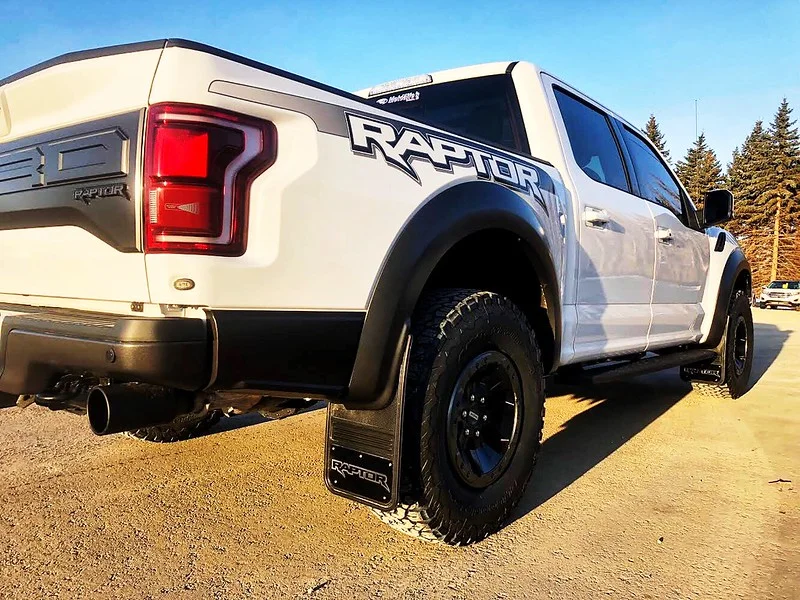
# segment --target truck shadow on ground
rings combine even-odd
[[[620,383],[590,386],[573,386],[547,383],[547,396],[570,395],[581,403],[589,403],[589,407],[562,424],[560,429],[544,441],[532,482],[525,496],[514,513],[513,520],[519,519],[565,489],[643,430],[691,392],[691,386],[680,380],[677,368]],[[756,344],[751,383],[756,386],[780,353],[791,331],[782,330],[771,324],[755,323]],[[266,423],[272,420],[257,413],[253,413],[223,419],[205,435],[210,435]],[[315,411],[325,407],[325,403],[318,403],[300,412]],[[748,401],[746,396],[739,401]]]
[[[757,384],[780,353],[789,336],[795,330],[783,330],[771,324],[761,323],[754,323],[754,330],[755,343],[753,369],[751,375],[751,385]],[[798,314],[797,325],[800,329],[800,314]]]
[[[589,407],[562,424],[560,429],[544,441],[533,477],[527,492],[511,519],[519,519],[562,491],[609,456],[688,395],[692,389],[689,384],[680,380],[677,368],[625,382],[592,386],[547,384],[547,396],[570,395],[580,403],[589,403]],[[770,324],[755,324],[756,343],[751,383],[756,385],[780,353],[791,332],[782,330]],[[747,395],[738,401],[747,402]]]
[[[590,403],[589,407],[562,424],[561,428],[544,441],[529,488],[515,512],[514,520],[523,516],[559,493],[613,453],[691,392],[691,386],[679,379],[677,370],[671,370],[672,383],[662,374],[663,385],[659,386],[633,381],[623,383],[589,386],[547,385],[548,396],[570,395],[580,402]]]

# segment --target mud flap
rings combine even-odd
[[[715,349],[716,354],[714,358],[681,366],[680,369],[680,376],[685,381],[693,381],[716,384],[724,384],[726,377],[725,364],[727,352],[726,351],[728,324],[718,345]]]
[[[405,381],[410,343],[407,339],[396,392],[391,402],[382,410],[350,410],[341,404],[330,403],[327,410],[325,467],[325,484],[332,493],[383,510],[393,510],[398,503],[403,415],[405,400]]]

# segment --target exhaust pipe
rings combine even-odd
[[[105,435],[119,433],[169,423],[178,416],[192,412],[194,407],[193,394],[172,390],[163,387],[145,384],[132,383],[107,386],[98,386],[91,389],[87,401],[87,410],[90,427],[96,435]]]

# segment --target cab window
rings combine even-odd
[[[623,130],[623,139],[629,153],[638,184],[640,195],[646,199],[663,206],[680,216],[683,212],[680,189],[677,183],[663,162],[641,137],[625,126]]]
[[[624,191],[630,190],[620,151],[612,131],[610,122],[605,114],[561,90],[554,87],[555,95],[575,160],[584,173],[596,181],[609,185]]]

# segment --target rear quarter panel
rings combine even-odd
[[[432,195],[455,184],[478,179],[474,168],[454,166],[452,173],[436,169],[429,161],[413,160],[418,181],[388,163],[379,150],[373,157],[353,153],[344,115],[345,110],[400,122],[412,123],[359,101],[224,58],[184,48],[166,48],[149,99],[150,103],[172,101],[214,105],[272,121],[279,132],[277,162],[254,182],[250,196],[247,253],[237,258],[180,255],[147,255],[146,262],[152,301],[160,303],[199,304],[222,308],[318,309],[365,310],[385,257],[405,223]],[[546,207],[531,201],[552,240],[553,257],[560,265],[562,246],[558,216],[559,197],[546,193]],[[191,277],[197,284],[192,291],[176,291],[173,286],[175,278]],[[563,187],[554,168],[543,166],[559,188]]]

